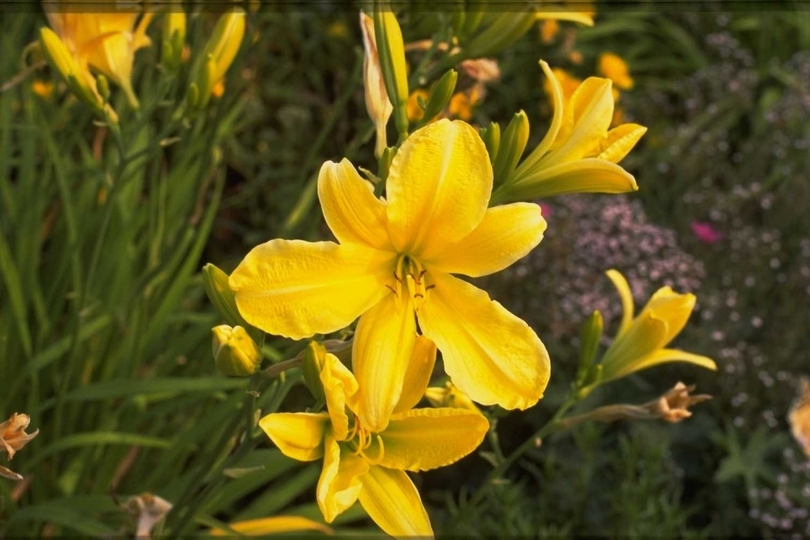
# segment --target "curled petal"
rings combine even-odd
[[[293,459],[301,461],[312,461],[321,457],[324,452],[323,441],[331,419],[327,413],[274,413],[265,416],[259,422],[260,427],[276,445],[283,454]]]
[[[523,257],[541,241],[547,225],[541,214],[540,205],[528,203],[515,203],[488,209],[483,219],[477,228],[466,237],[432,260],[424,260],[426,265],[437,268],[444,272],[463,274],[472,277],[479,277],[497,272],[511,265]]]
[[[324,445],[324,463],[316,491],[317,501],[325,520],[329,523],[333,522],[335,518],[355,503],[362,489],[361,480],[368,470],[368,465],[365,460],[341,448],[331,435],[327,435]]]
[[[618,271],[611,269],[606,272],[607,276],[615,286],[621,299],[623,312],[619,330],[617,337],[624,333],[629,328],[634,316],[634,301],[630,287],[625,277]]]
[[[392,162],[387,181],[387,206],[388,228],[393,244],[399,252],[430,258],[465,237],[477,227],[486,212],[492,188],[493,172],[485,145],[476,131],[466,123],[459,121],[440,120],[414,132],[399,149]]]
[[[647,131],[646,127],[631,123],[627,123],[619,126],[609,131],[606,138],[600,142],[600,152],[596,158],[601,159],[614,163],[619,163],[635,146],[640,139]]]
[[[352,410],[356,405],[358,388],[358,384],[354,376],[340,361],[336,356],[327,352],[324,357],[324,366],[320,373],[320,380],[323,387],[328,412],[331,419],[332,434],[337,441],[345,440],[348,434],[349,419],[346,410],[347,405]]]
[[[252,249],[228,279],[230,287],[234,292],[237,307],[247,322],[269,333],[297,339],[307,338],[317,333],[325,334],[344,328],[390,292],[384,286],[394,270],[394,254],[370,249],[356,244],[338,245],[331,242],[319,242],[313,243],[296,240],[273,240]]]
[[[681,362],[690,363],[716,372],[717,368],[716,364],[712,359],[708,357],[674,349],[660,349],[642,358],[637,362],[633,364],[632,372],[639,371],[660,364],[675,362]],[[619,372],[617,377],[620,377],[628,373]]]
[[[550,376],[550,360],[545,347],[531,328],[522,320],[512,314],[497,302],[491,300],[485,292],[466,282],[445,274],[436,273],[433,277],[435,285],[418,313],[420,327],[425,335],[436,343],[442,354],[446,371],[455,385],[476,402],[487,405],[497,404],[508,409],[524,409],[534,405],[542,396]]]
[[[467,455],[479,446],[489,427],[486,418],[479,413],[464,409],[450,408],[423,408],[410,410],[392,417],[389,426],[382,435],[385,451],[381,466],[412,471],[424,471],[448,465],[457,461]]]
[[[433,532],[427,515],[416,487],[404,471],[390,469],[379,466],[370,466],[367,474],[360,478],[363,488],[359,496],[360,503],[372,519],[385,533],[398,538],[406,538],[416,536],[433,538]]]

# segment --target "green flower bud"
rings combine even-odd
[[[490,158],[490,162],[494,165],[499,151],[501,135],[500,125],[496,122],[492,122],[488,128],[482,128],[480,131],[480,135],[487,149]]]
[[[213,337],[212,350],[218,370],[225,375],[242,377],[252,375],[261,367],[262,355],[258,346],[248,334],[245,329],[240,326],[231,327],[225,324],[212,328]]]
[[[455,89],[458,77],[458,73],[454,70],[450,68],[433,87],[427,102],[424,108],[424,114],[418,125],[421,126],[427,124],[440,113],[445,109],[451,98]]]
[[[575,380],[578,386],[582,386],[586,384],[586,378],[591,372],[593,364],[603,332],[603,319],[599,311],[595,310],[583,326],[581,333],[579,362]]]
[[[302,369],[305,383],[315,399],[322,403],[325,399],[323,386],[320,378],[320,374],[325,362],[326,348],[320,343],[313,341],[308,344],[303,353]]]
[[[501,139],[497,156],[493,164],[494,174],[494,185],[498,186],[507,182],[509,178],[514,172],[518,162],[524,151],[529,138],[529,125],[527,116],[523,111],[519,111],[512,119],[506,129]]]

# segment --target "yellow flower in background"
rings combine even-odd
[[[389,98],[385,85],[378,51],[373,18],[360,11],[360,25],[362,32],[365,53],[363,74],[365,94],[365,100],[367,111],[375,126],[376,134],[375,156],[379,158],[387,145],[387,137],[386,130],[387,124],[393,111],[393,106]],[[410,97],[407,106],[408,116],[413,112]],[[415,108],[421,110],[417,103]]]
[[[330,535],[334,533],[333,529],[327,526],[301,516],[274,516],[272,517],[262,518],[229,523],[228,525],[232,531],[245,536],[261,536],[277,534],[287,534],[302,531],[315,531]],[[223,528],[215,528],[210,530],[211,536],[233,536],[232,532]]]
[[[449,380],[444,387],[428,387],[425,393],[425,397],[433,407],[450,407],[470,410],[480,413],[480,409],[476,406],[470,398],[456,388]]]
[[[472,117],[474,108],[481,100],[483,93],[483,86],[476,84],[467,90],[462,92],[457,92],[452,96],[448,105],[448,115],[468,122]]]
[[[52,95],[54,87],[52,83],[40,80],[36,80],[32,82],[31,88],[33,92],[40,97],[44,99],[48,98]]]
[[[645,127],[630,122],[609,130],[614,110],[611,80],[591,77],[582,82],[567,100],[561,83],[546,63],[541,60],[540,64],[550,83],[554,105],[554,114],[550,128],[543,140],[520,164],[512,177],[493,194],[493,199],[499,202],[547,197],[568,193],[587,192],[618,193],[638,190],[634,177],[617,164],[627,155],[646,131]]]
[[[426,103],[429,97],[429,92],[424,89],[415,89],[410,95],[407,104],[407,115],[410,122],[418,122],[424,115],[424,111],[419,104],[419,99]]]
[[[552,72],[562,91],[565,106],[578,87],[582,84],[582,79],[574,76],[567,71],[560,68],[552,68]],[[554,106],[555,94],[554,81],[550,78],[544,79],[544,89],[549,99],[550,103]]]
[[[558,21],[553,19],[550,19],[542,21],[541,26],[541,40],[544,44],[548,44],[552,42],[559,32],[560,28]]]
[[[97,93],[96,82],[89,69],[91,67],[122,88],[133,106],[137,106],[138,102],[131,85],[131,76],[135,53],[138,49],[150,45],[150,40],[145,31],[154,15],[150,13],[139,14],[136,10],[124,13],[82,13],[68,12],[64,3],[56,2],[56,4],[50,3],[46,12],[50,25],[73,57],[78,67],[77,77],[81,77]]]
[[[535,17],[538,20],[547,21],[551,20],[556,21],[567,21],[574,22],[588,26],[594,26],[594,21],[595,9],[592,3],[578,2],[568,2],[564,1],[556,3],[543,2],[541,9],[536,10]],[[569,10],[573,7],[576,10]]]
[[[628,90],[633,88],[634,82],[629,73],[628,67],[625,61],[620,57],[612,53],[603,53],[599,59],[598,69],[601,74],[612,80],[615,86],[623,90]]]
[[[672,362],[687,362],[716,371],[716,364],[712,359],[685,351],[665,348],[684,328],[694,308],[696,297],[692,294],[680,294],[673,292],[670,287],[664,287],[655,292],[639,315],[634,318],[634,304],[630,287],[622,274],[615,270],[611,270],[606,273],[617,289],[622,300],[623,314],[618,334],[604,355],[601,363],[602,369],[600,382],[604,383],[656,365]]]
[[[316,492],[317,502],[326,521],[330,523],[358,500],[369,515],[387,534],[398,537],[434,535],[429,520],[416,488],[405,471],[424,471],[452,464],[474,450],[481,442],[488,429],[488,422],[482,415],[463,409],[412,409],[424,393],[435,360],[436,348],[430,340],[419,336],[413,355],[408,362],[408,386],[398,401],[386,429],[374,430],[362,421],[358,382],[350,371],[331,353],[325,353],[320,375],[328,412],[316,413],[274,413],[261,418],[259,425],[286,456],[303,462],[325,458]]]
[[[480,404],[526,409],[542,398],[550,373],[548,352],[533,330],[483,291],[451,274],[479,277],[502,270],[529,253],[542,239],[546,223],[537,204],[520,203],[488,208],[493,182],[492,167],[483,141],[472,127],[460,121],[439,120],[413,133],[398,150],[390,165],[385,201],[375,198],[371,184],[363,180],[349,160],[322,165],[317,189],[326,222],[340,243],[274,239],[253,249],[229,277],[238,309],[247,322],[269,333],[300,339],[343,329],[360,316],[354,340],[352,366],[361,388],[359,414],[364,426],[376,431],[383,430],[403,390],[404,377],[416,340],[417,327],[442,350],[445,369],[455,386]]]

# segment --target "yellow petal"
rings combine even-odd
[[[414,344],[413,351],[405,376],[400,400],[392,412],[399,413],[410,410],[419,403],[425,393],[434,369],[437,349],[435,343],[423,336],[417,336]]]
[[[550,376],[550,361],[545,347],[532,329],[522,320],[512,314],[497,302],[491,300],[485,292],[468,283],[446,274],[433,273],[432,278],[435,285],[418,312],[419,323],[423,333],[435,342],[442,354],[446,372],[457,387],[475,401],[485,405],[497,404],[508,409],[524,409],[534,405],[542,396]]]
[[[323,442],[330,419],[328,413],[274,413],[263,417],[259,422],[259,426],[268,436],[284,455],[300,461],[311,461],[320,458],[324,452]]]
[[[323,388],[328,412],[331,419],[333,437],[339,441],[346,440],[348,433],[348,426],[349,420],[345,410],[348,405],[351,410],[356,404],[357,394],[359,386],[353,374],[340,361],[336,356],[327,352],[324,357],[324,365],[320,372],[320,378]]]
[[[393,251],[393,247],[387,233],[386,205],[374,196],[371,184],[361,178],[354,166],[345,158],[339,163],[328,161],[324,163],[320,171],[318,182],[318,194],[326,222],[341,244],[348,243],[361,244],[375,249]]]
[[[325,525],[316,522],[301,516],[275,516],[271,517],[248,520],[231,523],[229,525],[230,529],[242,535],[251,536],[262,536],[283,533],[290,533],[300,531],[316,531],[330,535],[334,533],[333,529]],[[225,529],[213,529],[209,532],[213,536],[230,536],[234,533]]]
[[[696,301],[695,295],[691,294],[680,294],[673,292],[670,287],[664,287],[655,292],[642,312],[649,312],[667,323],[667,331],[663,341],[665,345],[672,341],[682,330],[688,321],[694,308]]]
[[[562,87],[560,82],[554,74],[548,64],[544,61],[540,60],[540,65],[551,88],[551,100],[553,104],[553,117],[549,129],[541,142],[519,166],[515,172],[515,178],[519,178],[523,176],[535,166],[547,153],[557,138],[562,123],[564,110],[565,99]]]
[[[552,150],[537,166],[546,168],[563,163],[578,160],[591,155],[593,149],[598,147],[599,141],[605,138],[612,119],[614,104],[611,91],[612,85],[610,80],[594,77],[590,77],[583,82],[573,94],[566,107],[565,117]]]
[[[388,295],[360,318],[355,335],[352,350],[352,367],[360,387],[360,394],[357,412],[363,427],[370,431],[379,432],[385,428],[392,413],[401,396],[404,380],[413,354],[416,335],[416,325],[413,306],[408,295],[404,295],[401,301],[390,290]]]
[[[649,312],[645,312],[634,319],[629,327],[625,332],[615,339],[606,352],[602,361],[602,381],[606,382],[632,372],[636,371],[635,365],[648,355],[663,347],[667,331],[667,325],[665,321],[658,318]]]
[[[448,465],[457,461],[477,448],[486,434],[489,426],[485,416],[464,409],[452,408],[423,408],[410,410],[392,417],[388,428],[381,434],[385,451],[380,465],[388,468],[415,471],[424,471]]]
[[[247,322],[269,333],[296,339],[306,338],[318,333],[325,334],[344,328],[390,292],[384,285],[393,273],[395,255],[352,244],[341,246],[331,242],[312,243],[296,240],[272,240],[253,249],[229,277],[229,285],[234,292],[238,309]]]
[[[631,289],[627,281],[621,273],[616,270],[612,269],[606,272],[607,277],[609,278],[616,288],[621,300],[623,312],[620,327],[617,334],[617,337],[623,334],[629,327],[634,315],[634,302]]]
[[[429,258],[465,237],[477,227],[486,212],[492,188],[493,172],[485,145],[476,131],[466,123],[444,119],[430,124],[413,133],[400,148],[392,162],[386,185],[388,228],[393,243],[399,252]]]
[[[359,496],[360,503],[372,519],[385,533],[398,538],[405,538],[414,536],[427,537],[433,538],[433,533],[428,516],[421,501],[418,491],[406,473],[400,470],[393,470],[378,466],[370,466],[367,474],[361,477],[363,488]]]
[[[507,193],[504,200],[513,200],[543,198],[572,193],[622,193],[639,190],[634,177],[618,165],[597,158],[589,158],[562,164],[545,169],[540,169],[517,180],[512,184],[503,188]]]
[[[648,128],[632,123],[627,123],[619,126],[609,131],[607,136],[604,140],[600,142],[600,152],[597,158],[615,163],[619,163],[632,149],[646,132]]]
[[[323,467],[316,490],[316,498],[325,520],[330,523],[339,515],[355,503],[362,489],[361,480],[368,470],[368,465],[365,460],[341,448],[331,435],[327,435],[324,445],[325,446]]]
[[[469,235],[432,260],[424,260],[424,265],[449,273],[455,273],[478,277],[497,272],[509,266],[526,255],[542,240],[547,224],[541,214],[540,205],[528,203],[515,203],[489,208],[479,226]]]
[[[594,26],[593,13],[589,12],[569,12],[547,11],[540,11],[535,14],[536,19],[543,20],[562,20],[576,22],[588,26]]]
[[[633,372],[639,371],[660,364],[675,362],[684,362],[693,364],[711,370],[717,370],[716,364],[712,359],[708,357],[674,349],[660,349],[641,359],[637,362],[633,364]],[[627,374],[620,372],[617,377]]]

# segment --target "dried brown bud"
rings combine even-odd
[[[674,387],[655,400],[639,405],[622,404],[600,407],[588,413],[567,418],[560,422],[562,427],[567,428],[587,420],[592,420],[604,422],[613,422],[619,420],[649,420],[660,419],[672,423],[677,423],[691,416],[690,406],[712,399],[710,395],[689,395],[694,390],[696,385],[687,386],[679,381]]]
[[[9,419],[0,424],[0,453],[7,452],[10,459],[31,440],[38,435],[39,429],[29,435],[24,431],[30,423],[30,417],[25,414],[13,413]]]

